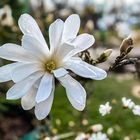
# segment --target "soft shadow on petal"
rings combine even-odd
[[[69,73],[70,72],[66,71],[67,70],[63,68],[59,68],[55,70],[53,70],[54,77],[55,76],[57,78],[62,77]]]
[[[39,62],[40,60],[37,56],[32,53],[25,50],[25,49],[18,45],[10,43],[7,43],[0,47],[0,56],[1,58],[13,61],[26,62]]]
[[[72,50],[69,54],[69,56],[73,56],[87,49],[93,45],[95,41],[95,38],[91,35],[84,33],[86,34],[82,34],[76,37],[71,43],[71,44],[76,48]]]
[[[64,43],[62,44],[61,45],[58,49],[55,55],[59,60],[60,61],[65,61],[63,60],[67,59],[67,55],[74,49],[74,46],[72,44]]]
[[[9,99],[18,99],[22,97],[30,90],[33,85],[43,74],[42,72],[37,72],[35,73],[34,73],[28,77],[26,78],[22,81],[16,84],[8,90],[7,95],[6,93],[6,98]]]
[[[64,23],[61,19],[58,19],[50,25],[49,29],[49,33],[50,47],[50,51],[52,54],[55,50],[56,49],[58,48],[61,42],[62,36],[63,31]]]
[[[33,73],[38,71],[42,71],[40,70],[42,69],[38,63],[25,63],[27,64],[23,64],[16,67],[12,70],[11,74],[12,80],[16,83],[23,80],[24,79]]]
[[[28,93],[21,98],[21,103],[22,107],[24,110],[28,110],[32,109],[35,105],[35,100],[37,89],[33,87],[28,91]]]
[[[85,90],[79,82],[78,82],[69,75],[67,74],[66,76],[59,78],[58,79],[62,85],[64,87],[65,87],[67,95],[68,98],[73,107],[78,110],[81,111],[85,108],[86,100],[86,92]]]
[[[39,41],[35,38],[32,36],[28,35],[24,35],[22,39],[22,44],[23,48],[27,49],[26,50],[31,52],[38,56],[40,59],[43,59],[47,57],[48,55],[46,51],[45,50],[45,46],[42,45],[40,41]]]
[[[106,78],[107,76],[107,72],[102,69],[95,66],[89,64],[85,62],[82,63],[84,64],[88,67],[93,71],[96,73],[96,77],[93,79],[98,80],[102,80]]]
[[[38,25],[34,19],[33,18],[33,17],[28,14],[24,14],[22,15],[21,15],[18,21],[19,26],[21,30],[23,33],[24,34],[26,34],[34,37],[39,40],[42,44],[44,47],[45,45],[44,50],[45,48],[48,53],[49,51],[49,50],[45,40],[40,30]]]
[[[54,97],[54,92],[55,86],[53,81],[53,89],[50,95],[45,101],[38,103],[36,103],[35,108],[35,114],[38,120],[41,120],[45,118],[49,115],[52,105]]]
[[[66,62],[64,66],[65,68],[70,70],[74,72],[76,74],[82,77],[87,78],[92,78],[90,79],[96,78],[96,73],[92,70],[84,65],[80,63],[78,63],[74,61],[70,61]]]
[[[71,70],[76,74],[82,77],[93,79],[97,80],[101,80],[105,78],[106,78],[107,74],[105,71],[99,68],[89,64],[79,59],[71,58],[72,59],[68,59],[70,60],[66,62],[64,66],[66,69],[70,69]]]
[[[2,82],[6,82],[11,80],[12,78],[11,77],[11,73],[14,68],[22,64],[23,63],[17,63],[19,62],[16,63],[8,64],[4,66],[0,67],[0,84]]]
[[[80,19],[78,15],[76,14],[72,14],[74,15],[69,16],[66,20],[64,24],[64,29],[62,37],[62,42],[67,42],[67,41],[75,38],[79,30],[80,26]]]
[[[46,73],[41,80],[37,93],[36,99],[35,99],[37,103],[39,103],[45,100],[49,97],[51,93],[53,88],[53,84],[54,78],[52,74],[50,74]]]

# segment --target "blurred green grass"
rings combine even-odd
[[[90,126],[97,123],[101,123],[104,127],[104,132],[106,132],[108,128],[112,127],[113,129],[114,127],[114,132],[112,136],[109,138],[112,140],[120,140],[124,138],[122,137],[128,136],[133,140],[139,139],[140,137],[140,117],[136,116],[134,116],[131,110],[127,109],[123,109],[121,101],[121,98],[125,96],[126,97],[133,99],[133,100],[136,104],[140,104],[139,99],[135,98],[131,93],[131,89],[135,84],[139,84],[137,80],[125,80],[121,82],[116,79],[116,76],[111,76],[106,79],[101,81],[99,81],[89,82],[86,86],[87,93],[89,98],[84,112],[82,113],[79,112],[72,108],[66,96],[65,90],[59,85],[56,90],[55,94],[55,98],[51,113],[52,119],[53,127],[58,130],[58,134],[70,132],[84,131],[85,133],[89,127]],[[98,111],[100,103],[101,104],[103,104],[108,101],[110,101],[113,107],[111,114],[108,115],[104,117],[101,116]],[[87,126],[83,126],[81,122],[82,122],[83,118],[89,121],[89,122]],[[61,120],[61,125],[58,125],[55,123],[57,118]],[[76,124],[72,127],[71,127],[67,124],[71,121],[72,121]]]
[[[128,80],[122,80],[124,81],[117,80],[118,75],[114,74],[116,75],[109,75],[105,80],[99,81],[90,81],[84,85],[83,85],[86,89],[88,98],[87,100],[87,104],[85,110],[82,112],[77,111],[72,107],[67,98],[65,90],[59,83],[57,87],[56,88],[55,93],[55,97],[53,105],[51,112],[51,116],[52,132],[56,131],[57,129],[57,135],[70,132],[76,132],[74,133],[83,132],[87,132],[87,131],[91,125],[98,124],[98,123],[102,124],[104,128],[102,131],[106,133],[108,128],[113,127],[114,131],[113,135],[109,137],[110,139],[111,140],[124,140],[124,136],[128,136],[132,139],[129,140],[140,140],[140,117],[138,116],[134,116],[131,110],[127,109],[123,109],[121,101],[121,98],[125,96],[126,97],[131,98],[136,104],[140,104],[140,99],[137,98],[133,96],[131,92],[133,86],[135,85],[139,85],[140,84],[138,80],[134,79]],[[1,105],[0,106],[0,113],[2,118],[4,119],[4,116],[8,113],[9,117],[15,114],[15,116],[22,116],[27,119],[32,120],[34,117],[33,109],[32,111],[25,111],[21,108],[20,101],[21,100],[16,100],[10,101],[5,99],[5,94],[2,94],[0,100]],[[103,104],[107,102],[108,100],[111,104],[113,108],[110,114],[103,117],[99,114],[99,108],[100,104]],[[88,124],[87,125],[83,125],[82,121],[84,120],[88,120]],[[75,138],[66,138],[66,140],[72,140]],[[38,126],[35,126],[33,130],[37,130]],[[29,126],[31,126],[31,122],[29,121],[28,120]],[[36,119],[35,120],[39,123],[42,123]],[[2,91],[6,93],[6,90]],[[59,119],[59,123],[55,123],[58,121]],[[72,125],[74,126],[70,126],[70,124]]]

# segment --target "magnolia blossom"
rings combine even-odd
[[[83,77],[93,79],[100,80],[104,79],[107,75],[105,71],[101,69],[91,65],[83,61],[75,55],[89,48],[95,41],[93,36],[88,34],[82,34],[77,36],[78,31],[80,26],[80,19],[78,15],[74,14],[68,17],[64,23],[60,18],[50,25],[49,30],[49,35],[50,49],[48,46],[35,20],[31,16],[27,14],[23,14],[19,19],[18,23],[21,30],[23,34],[21,46],[14,44],[9,43],[4,45],[0,47],[0,57],[8,60],[15,61],[15,63],[4,66],[0,68],[0,82],[5,82],[11,80],[15,83],[13,87],[8,90],[7,95],[7,99],[17,99],[21,98],[21,104],[24,110],[29,110],[35,106],[35,113],[36,117],[40,120],[45,118],[49,113],[51,109],[54,97],[55,83],[55,77],[66,90],[67,96],[70,102],[74,108],[80,111],[84,109],[86,101],[86,92],[80,83],[71,77],[68,70],[72,71],[78,75]]]
[[[110,112],[112,108],[109,103],[108,101],[105,105],[100,105],[99,111],[103,117],[104,116],[107,114],[110,114]]]
[[[125,97],[122,98],[123,107],[131,109],[133,108],[135,104],[134,103],[131,99],[128,99]]]
[[[99,133],[93,133],[89,139],[87,140],[110,140],[108,139],[106,134],[101,132],[97,132]]]
[[[140,116],[140,105],[135,105],[132,111],[133,111],[133,114],[136,115]]]

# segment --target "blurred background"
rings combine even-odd
[[[117,70],[109,74],[108,78],[102,81],[82,81],[88,93],[87,105],[85,110],[81,113],[73,109],[67,99],[64,89],[58,85],[56,89],[55,98],[51,113],[49,118],[39,122],[34,116],[33,110],[25,111],[21,108],[20,100],[12,101],[5,100],[5,93],[12,84],[11,82],[0,84],[0,140],[42,140],[49,135],[54,136],[67,133],[71,136],[63,139],[69,140],[73,140],[76,135],[80,132],[87,132],[92,125],[99,124],[103,124],[103,132],[108,134],[109,139],[114,140],[140,140],[140,117],[133,115],[131,111],[123,108],[121,102],[121,98],[124,96],[133,99],[138,105],[140,102],[140,84],[136,74],[136,70],[134,65],[119,67]],[[73,13],[79,14],[81,21],[80,33],[85,32],[94,35],[96,41],[89,51],[92,58],[95,59],[106,49],[113,49],[113,52],[110,57],[105,63],[99,64],[99,67],[108,70],[109,66],[113,63],[115,59],[119,54],[119,47],[123,39],[131,35],[134,39],[134,48],[128,57],[140,57],[140,0],[0,0],[0,45],[7,43],[12,43],[21,44],[22,34],[18,26],[18,19],[22,13],[29,13],[35,18],[39,25],[47,42],[49,42],[48,35],[48,30],[49,26],[55,19],[60,18],[64,20]],[[112,113],[102,118],[98,111],[99,105],[104,103],[110,101],[113,107]],[[2,66],[11,62],[0,59],[0,65]]]

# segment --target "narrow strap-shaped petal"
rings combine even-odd
[[[39,103],[47,99],[50,95],[52,91],[53,87],[53,80],[54,82],[53,78],[54,78],[52,74],[50,74],[46,73],[41,80],[37,93],[36,100],[37,103]]]
[[[69,75],[68,74],[63,77],[58,78],[58,79],[61,83],[63,87],[65,87],[67,95],[68,98],[73,107],[78,110],[81,111],[85,108],[86,100],[86,92],[85,90],[79,82],[78,82]]]
[[[75,38],[79,30],[80,26],[80,19],[78,15],[76,14],[72,14],[74,15],[69,16],[66,20],[64,24],[64,29],[62,38],[62,42],[66,42],[70,40]]]
[[[48,115],[50,112],[52,105],[54,97],[54,91],[55,87],[54,82],[53,80],[53,89],[50,95],[45,101],[38,103],[36,103],[35,108],[35,114],[38,120],[41,120],[48,116]]]
[[[15,44],[7,43],[0,47],[0,56],[1,58],[13,61],[26,62],[36,62],[40,61],[38,57],[32,53],[27,51],[23,48],[20,46]]]
[[[11,77],[11,73],[14,68],[22,64],[20,63],[11,63],[13,64],[8,64],[4,66],[0,67],[0,84],[2,82],[6,82],[11,80],[12,78]]]
[[[95,41],[94,37],[91,35],[84,33],[86,34],[82,34],[76,37],[71,43],[74,47],[75,45],[75,49],[74,49],[70,52],[69,56],[73,56],[87,49],[93,45]]]
[[[37,89],[33,87],[28,91],[28,93],[24,95],[21,99],[21,103],[22,107],[24,110],[28,110],[32,109],[35,105],[35,96],[36,98]]]
[[[75,47],[71,44],[67,43],[65,43],[61,44],[61,45],[58,49],[55,55],[59,60],[60,61],[62,61],[68,57],[66,57],[74,48]]]
[[[64,22],[60,19],[58,19],[50,25],[49,30],[49,34],[50,46],[50,50],[52,54],[55,50],[56,49],[58,48],[61,42],[64,25]]]
[[[43,74],[42,72],[38,72],[34,73],[28,77],[26,78],[22,81],[16,84],[8,90],[7,95],[6,94],[7,99],[18,99],[22,97],[30,90],[33,85]]]
[[[44,50],[45,48],[48,53],[49,51],[49,50],[45,40],[39,28],[37,23],[36,22],[33,18],[34,17],[32,17],[28,14],[24,14],[20,16],[18,23],[20,28],[24,35],[25,34],[26,34],[34,37],[40,41],[44,47]]]
[[[65,76],[67,73],[68,75],[68,71],[65,71],[67,70],[63,68],[59,68],[55,70],[53,70],[54,77],[55,76],[57,78]]]
[[[44,47],[39,40],[38,41],[35,37],[28,35],[24,35],[22,39],[22,44],[23,48],[24,48],[29,51],[33,53],[39,57],[41,59],[42,59],[46,58],[48,54],[47,53],[45,50],[47,49],[44,49]]]
[[[85,62],[80,59],[75,58],[71,58],[71,59],[68,60],[70,61],[66,61],[66,63],[64,65],[65,68],[68,69],[72,70],[74,73],[82,77],[89,78],[97,80],[101,80],[105,78],[106,78],[107,74],[105,71],[99,68],[89,64]]]
[[[23,64],[16,67],[12,70],[11,74],[12,80],[16,83],[23,80],[24,79],[33,73],[39,71],[41,71],[42,68],[41,67],[38,63],[25,63],[27,64]]]

